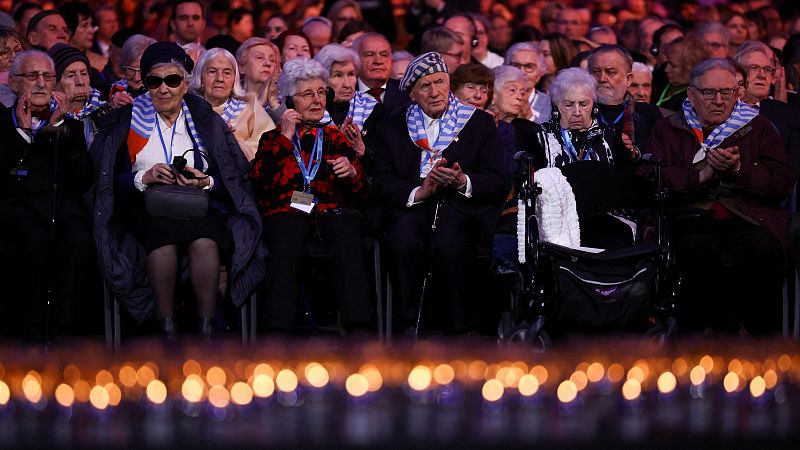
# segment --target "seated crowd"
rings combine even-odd
[[[681,330],[768,334],[780,330],[782,283],[791,251],[788,225],[800,156],[800,9],[787,1],[781,12],[767,0],[733,0],[717,7],[682,1],[672,12],[661,2],[628,2],[613,11],[609,2],[531,0],[512,10],[510,2],[394,1],[395,14],[352,0],[280,6],[273,2],[177,0],[145,10],[143,1],[57,3],[27,0],[0,19],[0,233],[3,284],[13,286],[0,302],[4,332],[36,340],[86,331],[82,317],[105,288],[118,299],[135,323],[153,323],[168,338],[196,328],[177,325],[176,315],[187,315],[181,281],[188,281],[199,334],[207,336],[232,322],[226,306],[242,307],[257,292],[260,331],[296,332],[298,311],[308,311],[307,284],[319,281],[304,256],[321,253],[326,264],[322,290],[344,334],[368,332],[374,325],[365,245],[378,241],[397,302],[393,313],[402,331],[418,326],[422,304],[438,312],[432,326],[460,335],[480,329],[493,295],[481,296],[478,253],[483,243],[492,248],[493,266],[517,267],[517,189],[514,180],[519,163],[566,173],[588,167],[584,181],[597,197],[597,213],[581,218],[575,245],[617,250],[642,242],[635,211],[610,204],[606,176],[652,176],[652,166],[641,161],[659,159],[674,221],[671,240],[683,281],[680,305]]]

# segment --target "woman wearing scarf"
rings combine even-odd
[[[609,249],[632,245],[635,235],[635,229],[627,219],[618,213],[611,214],[607,211],[618,207],[627,202],[622,197],[624,193],[613,182],[619,181],[617,169],[638,158],[638,151],[629,143],[629,147],[615,145],[609,138],[615,134],[597,119],[596,94],[596,81],[585,69],[571,68],[560,71],[551,86],[550,95],[554,105],[551,120],[543,124],[539,139],[541,147],[540,153],[533,153],[533,165],[535,169],[556,167],[563,169],[578,197],[580,192],[587,191],[594,195],[584,200],[585,205],[594,204],[608,206],[581,210],[581,246]],[[581,164],[591,160],[596,164]]]
[[[204,53],[197,64],[190,85],[190,90],[205,98],[231,129],[240,147],[249,162],[254,158],[262,134],[275,128],[275,124],[257,100],[256,96],[246,94],[239,85],[239,69],[235,59],[231,53],[221,48],[214,48]]]
[[[391,263],[390,275],[401,296],[401,306],[398,313],[405,326],[414,326],[419,311],[423,281],[429,267],[432,271],[432,284],[426,287],[428,300],[438,301],[447,315],[442,325],[445,329],[460,333],[468,332],[477,325],[476,311],[470,299],[474,288],[468,271],[475,262],[477,245],[482,232],[491,236],[510,186],[502,152],[498,144],[494,119],[487,113],[460,102],[450,91],[450,80],[446,64],[437,52],[429,52],[415,58],[409,65],[400,83],[401,91],[408,93],[413,101],[410,107],[392,114],[384,120],[378,130],[380,145],[376,145],[374,188],[384,207],[388,229],[386,243]]]
[[[386,114],[386,108],[370,96],[356,90],[356,82],[357,76],[356,69],[359,65],[358,55],[352,50],[337,44],[329,44],[322,48],[315,57],[329,73],[328,82],[328,87],[333,90],[333,101],[326,103],[326,109],[323,121],[331,121],[336,124],[349,140],[357,156],[367,167],[367,171],[371,173],[372,158],[377,125]]]
[[[708,327],[722,331],[741,332],[740,324],[749,333],[777,332],[779,328],[784,255],[787,233],[787,214],[781,206],[788,197],[795,180],[779,136],[769,121],[754,109],[736,99],[735,70],[728,60],[712,59],[701,62],[692,72],[688,97],[681,110],[656,127],[651,143],[651,151],[664,161],[663,176],[676,204],[692,210],[695,219],[678,223],[672,226],[679,269],[685,275],[682,304],[689,306],[681,323],[689,329],[702,330]]]
[[[369,321],[368,286],[362,255],[362,216],[358,211],[367,197],[367,182],[363,169],[346,137],[335,125],[321,123],[326,105],[328,72],[316,61],[304,59],[287,61],[278,80],[278,90],[287,107],[281,116],[280,127],[263,135],[250,173],[263,219],[263,235],[269,252],[264,293],[263,324],[270,331],[294,331],[299,281],[308,275],[300,273],[300,260],[306,245],[316,239],[321,241],[330,266],[335,295],[339,302],[341,320],[346,330],[351,331],[366,327]]]
[[[203,99],[188,93],[188,78],[194,65],[184,50],[174,43],[158,42],[144,50],[140,66],[147,92],[136,98],[131,106],[115,110],[99,120],[99,130],[91,150],[98,168],[95,210],[95,238],[97,242],[100,264],[110,288],[136,319],[143,321],[153,314],[153,306],[162,331],[169,337],[175,336],[173,303],[180,254],[188,254],[192,286],[196,297],[200,333],[209,335],[213,329],[221,263],[228,267],[230,294],[235,304],[242,305],[263,277],[263,248],[259,249],[260,241],[260,218],[245,174],[249,166],[230,129]],[[208,212],[204,217],[187,220],[148,214],[144,206],[145,192],[157,186],[173,184],[204,190],[209,194]],[[185,169],[180,171],[173,162],[182,155],[187,161]]]
[[[147,47],[156,42],[156,40],[143,35],[138,34],[132,36],[125,41],[120,51],[119,63],[124,77],[112,84],[111,90],[109,96],[109,102],[116,108],[129,105],[134,101],[132,100],[147,91],[144,87],[142,74],[140,66],[141,57]]]

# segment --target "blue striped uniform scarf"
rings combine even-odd
[[[88,117],[93,113],[106,104],[106,102],[100,100],[100,92],[96,89],[92,88],[88,99],[82,109],[76,112],[69,112],[64,116],[77,120],[82,120]],[[57,106],[55,99],[51,98],[50,101],[50,108],[53,112]]]
[[[357,92],[350,101],[347,116],[352,117],[352,123],[355,124],[362,130],[365,122],[374,109],[378,102],[370,96],[365,95],[361,92]],[[323,113],[322,123],[331,122],[332,118],[326,108]]]
[[[143,149],[153,132],[156,121],[156,111],[149,92],[138,97],[134,100],[128,142],[129,155],[133,163],[137,154]],[[186,120],[187,128],[192,138],[197,145],[199,150],[204,153],[205,149],[185,100],[182,100],[182,111]]]
[[[460,103],[451,92],[447,109],[439,119],[439,136],[435,142],[430,143],[425,129],[422,110],[416,102],[410,106],[406,114],[406,122],[411,140],[426,153],[420,165],[420,177],[426,177],[435,163],[442,159],[442,152],[453,142],[474,113],[477,108]]]
[[[694,132],[695,136],[701,144],[700,148],[693,158],[693,165],[705,159],[706,152],[711,149],[719,147],[721,143],[746,125],[759,114],[758,110],[738,100],[735,105],[730,117],[723,123],[719,125],[703,140],[702,126],[691,104],[687,98],[684,102],[682,107],[685,119]]]
[[[227,123],[233,123],[239,115],[245,108],[248,102],[242,100],[231,97],[228,102],[221,114],[222,119]]]

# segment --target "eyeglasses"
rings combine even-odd
[[[49,82],[54,80],[56,76],[53,72],[27,72],[23,73],[13,74],[17,77],[23,77],[29,81],[34,82],[38,80],[40,76],[43,77],[44,81]]]
[[[535,71],[538,67],[536,63],[523,63],[511,62],[508,64],[526,72],[531,72]]]
[[[179,86],[182,82],[184,80],[183,76],[176,74],[172,74],[165,77],[161,77],[150,75],[145,78],[144,83],[147,89],[153,90],[159,88],[163,83],[171,88],[175,88]]]
[[[136,74],[141,72],[141,69],[137,67],[129,66],[122,66],[122,67],[125,72],[126,77],[130,79],[136,76]]]
[[[307,91],[300,93],[294,94],[295,97],[300,97],[308,101],[313,101],[314,97],[317,96],[321,99],[326,98],[327,93],[327,89],[320,89],[317,91]]]
[[[3,48],[0,52],[0,58],[5,59],[10,59],[12,56],[17,54],[23,51],[23,49],[20,45],[20,47],[10,48]]]
[[[445,55],[448,56],[461,60],[463,56],[463,52],[452,53],[442,52],[437,52],[441,55]]]
[[[762,71],[766,74],[770,75],[774,75],[777,68],[769,66],[768,66],[749,65],[745,67],[747,68],[749,72],[753,72],[756,73],[760,71]]]
[[[723,100],[730,100],[736,90],[735,88],[711,89],[701,89],[696,86],[690,86],[700,92],[705,100],[714,100],[718,92]]]

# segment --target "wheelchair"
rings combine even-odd
[[[598,181],[607,180],[614,191],[631,193],[642,186],[634,187],[633,180],[640,184],[646,181],[645,208],[637,208],[647,213],[648,220],[639,220],[647,224],[631,246],[601,251],[582,248],[572,248],[541,241],[535,200],[542,194],[529,161],[520,161],[515,183],[518,196],[518,271],[512,274],[507,308],[501,313],[497,335],[499,344],[524,343],[542,352],[552,346],[551,336],[563,333],[598,333],[610,331],[642,331],[647,338],[662,343],[677,332],[677,307],[680,294],[681,276],[676,268],[665,211],[668,192],[662,185],[660,160],[646,154],[639,164],[652,166],[651,175],[645,179],[634,174],[634,170],[627,171],[631,178],[622,177],[608,164],[589,161],[574,163],[560,169],[575,193],[579,218],[603,209],[607,211],[631,199],[609,198],[597,189]]]

